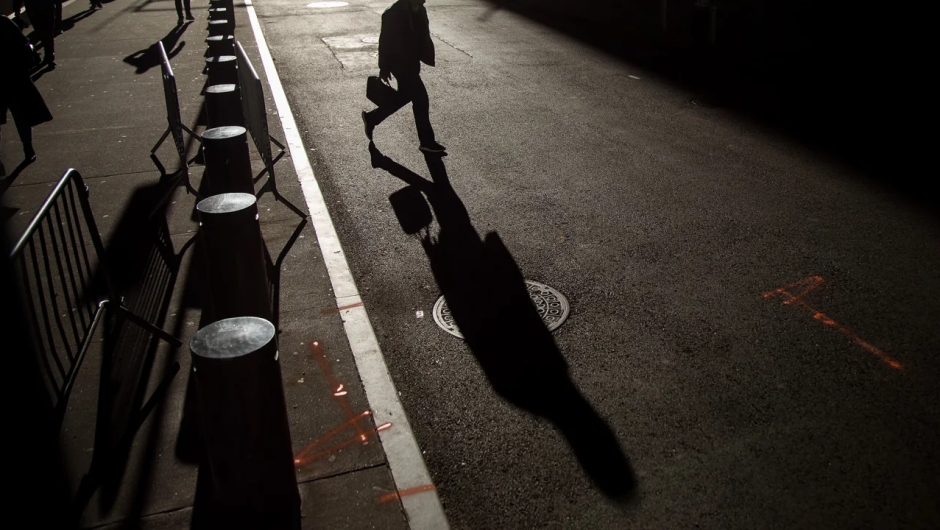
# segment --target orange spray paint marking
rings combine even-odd
[[[369,437],[378,437],[378,432],[392,427],[392,423],[385,423],[373,429],[360,424],[360,421],[372,415],[371,411],[367,410],[355,415],[346,398],[348,392],[344,384],[338,381],[332,372],[329,361],[319,342],[313,340],[310,344],[312,356],[318,363],[327,381],[330,391],[342,409],[347,419],[327,433],[302,449],[295,457],[295,466],[299,467],[336,452],[357,442],[368,443]],[[355,432],[352,436],[323,447],[329,441],[333,439],[344,430],[349,428],[354,428]]]
[[[800,301],[806,294],[820,286],[823,282],[822,276],[812,276],[805,279],[792,283],[780,288],[763,294],[763,298],[769,298],[778,294],[786,296],[785,305],[790,305],[794,303],[800,303]],[[789,291],[796,287],[804,287],[804,289],[794,296]]]
[[[803,297],[823,283],[823,278],[819,276],[813,276],[768,292],[761,296],[766,299],[776,295],[784,297],[784,305],[791,305],[796,304],[812,312],[814,319],[829,327],[836,329],[856,344],[865,349],[893,368],[899,370],[903,368],[902,364],[880,349],[863,340],[849,329],[843,326],[825,314],[810,306],[803,301]],[[804,288],[798,293],[794,295],[791,290],[800,287]]]
[[[321,311],[321,314],[328,314],[341,312],[341,311],[357,307],[364,306],[363,302],[357,302],[349,305],[341,306],[334,308],[325,309]]]
[[[434,485],[426,485],[399,491],[398,491],[383,495],[378,500],[379,504],[391,501],[401,497],[434,490],[436,489]]]
[[[342,385],[334,376],[330,367],[329,362],[319,343],[315,341],[310,344],[314,359],[318,362],[328,382],[330,388],[338,388]],[[354,414],[345,397],[346,393],[338,394],[340,393],[333,394],[338,400],[347,418],[353,418]],[[353,424],[362,442],[366,440],[365,432],[355,421]]]
[[[354,424],[359,420],[370,415],[371,411],[364,411],[358,415],[342,423],[323,436],[308,445],[298,453],[294,460],[296,464],[306,463],[306,461],[312,460],[306,456],[318,446],[332,438],[344,429]]]

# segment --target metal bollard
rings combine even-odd
[[[208,196],[226,193],[245,193],[254,194],[254,188],[247,133],[246,128],[239,126],[224,126],[206,130],[202,135],[205,165],[205,171],[202,179],[206,181],[202,186]]]
[[[212,128],[227,126],[245,126],[245,122],[238,85],[232,84],[210,85],[206,90],[206,97],[207,127]]]
[[[228,56],[234,55],[235,51],[234,44],[234,35],[217,35],[208,37],[205,39],[208,49],[207,56],[214,57],[230,55]]]
[[[208,9],[209,13],[209,20],[227,19],[228,8],[224,7],[212,7]]]
[[[231,19],[217,19],[208,21],[208,30],[210,36],[221,35],[228,35],[234,33],[235,26]]]
[[[238,316],[250,316],[273,320],[270,285],[268,280],[263,239],[258,218],[257,201],[253,194],[243,193],[226,193],[211,196],[199,202],[196,207],[199,219],[201,238],[205,251],[213,320],[221,320]]]
[[[300,530],[300,500],[295,475],[287,412],[279,363],[275,328],[269,321],[255,317],[236,317],[215,322],[199,330],[190,343],[193,371],[211,480],[211,522],[213,527],[284,529]]]
[[[221,56],[208,57],[205,59],[208,72],[208,85],[234,84],[238,84],[237,65],[235,55],[223,55]]]
[[[210,8],[224,8],[228,9],[228,12],[233,13],[234,4],[233,0],[210,0]]]

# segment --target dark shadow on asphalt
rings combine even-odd
[[[609,498],[626,501],[636,493],[636,480],[628,459],[611,429],[581,394],[569,376],[566,361],[532,303],[522,274],[509,251],[494,231],[481,240],[471,222],[467,211],[450,184],[441,155],[425,155],[433,183],[383,155],[370,143],[371,163],[409,184],[409,191],[397,192],[391,200],[404,231],[412,233],[431,218],[427,205],[418,195],[425,194],[441,229],[435,239],[426,228],[421,237],[433,274],[457,325],[495,391],[511,404],[549,421],[561,431],[582,467],[600,490]]]
[[[34,82],[38,81],[42,77],[47,73],[55,70],[55,66],[51,64],[46,64],[42,65],[37,65],[36,69],[30,73],[31,80]]]
[[[0,227],[0,299],[8,310],[0,320],[0,333],[4,338],[4,350],[15,354],[7,355],[0,385],[3,390],[0,408],[6,426],[5,447],[8,457],[3,475],[11,487],[4,495],[6,505],[22,514],[29,514],[31,522],[27,525],[36,528],[67,528],[69,488],[63,455],[58,442],[59,428],[54,405],[50,397],[43,368],[28,332],[30,326],[24,311],[18,309],[26,306],[12,261],[8,259],[13,243],[4,227]]]
[[[33,159],[25,159],[19,163],[10,174],[4,177],[0,181],[0,197],[2,197],[26,167],[33,163]]]
[[[94,493],[98,491],[101,513],[108,513],[116,502],[119,491],[135,488],[128,524],[139,519],[150,483],[165,395],[179,368],[176,349],[170,346],[158,351],[159,341],[148,332],[119,318],[111,317],[104,322],[101,371],[99,377],[98,407],[95,422],[95,439],[91,467],[83,479],[76,497],[76,518],[81,515]],[[165,323],[185,247],[178,254],[174,252],[166,216],[166,204],[154,209],[167,192],[165,182],[138,187],[131,196],[106,245],[105,256],[113,285],[131,312],[160,327]],[[125,482],[125,473],[134,444],[144,447],[144,456],[136,464],[135,484]],[[94,277],[89,296],[96,299],[104,290],[104,273],[99,268]],[[146,440],[135,440],[137,432],[148,418],[153,422]],[[159,381],[156,389],[148,393],[148,384],[155,373]]]
[[[162,60],[160,54],[158,44],[162,42],[168,58],[171,59],[177,55],[185,46],[185,41],[179,42],[179,40],[191,23],[191,20],[181,25],[176,26],[164,37],[157,42],[145,49],[139,50],[129,55],[123,59],[124,62],[136,68],[135,74],[142,74],[147,72],[151,68],[159,66]]]
[[[930,104],[931,96],[915,78],[900,78],[874,71],[872,62],[890,64],[895,71],[915,72],[928,63],[927,28],[915,28],[920,22],[903,8],[884,4],[805,0],[778,2],[758,0],[752,2],[631,0],[487,0],[491,8],[478,19],[486,23],[498,10],[507,10],[572,37],[624,61],[664,77],[693,94],[689,107],[725,107],[780,131],[822,153],[842,160],[866,177],[914,202],[937,210],[940,205],[921,169],[932,163],[927,137],[916,131],[916,117]]]

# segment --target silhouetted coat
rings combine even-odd
[[[26,38],[15,23],[5,16],[0,18],[0,124],[6,123],[7,108],[14,113],[19,125],[31,127],[52,120],[52,116],[41,95],[31,80],[29,72],[32,54]],[[20,119],[26,123],[19,123]]]
[[[420,61],[433,67],[435,63],[435,53],[429,30],[429,23],[426,9],[421,5],[416,11],[409,0],[399,0],[383,13],[381,31],[379,41],[379,70],[390,71],[398,77],[402,75],[417,75],[420,70]]]

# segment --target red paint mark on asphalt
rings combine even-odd
[[[328,314],[338,312],[349,309],[357,307],[363,306],[363,302],[359,302],[334,308],[325,309],[321,311],[321,314]]]
[[[348,402],[348,392],[344,384],[337,380],[333,373],[328,359],[320,343],[316,341],[310,343],[311,355],[318,363],[323,374],[327,381],[329,391],[336,400],[347,419],[319,438],[306,446],[295,456],[295,466],[300,467],[336,452],[357,442],[368,443],[369,437],[377,437],[378,432],[391,427],[392,423],[386,423],[375,428],[364,426],[359,422],[371,416],[371,411],[367,410],[356,414]],[[329,445],[325,444],[347,429],[354,429],[352,436],[340,439]]]
[[[765,293],[761,296],[766,299],[778,295],[784,298],[784,305],[799,305],[810,311],[814,319],[840,332],[856,344],[868,351],[893,368],[899,370],[903,368],[902,364],[888,355],[887,353],[862,339],[852,331],[820,311],[808,305],[802,300],[806,295],[820,286],[824,281],[821,276],[812,276]],[[792,293],[798,288],[802,288],[797,294]]]
[[[429,491],[432,491],[436,489],[434,485],[426,485],[399,491],[398,491],[383,495],[378,499],[378,503],[384,503],[406,496]]]

